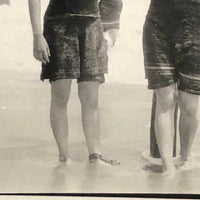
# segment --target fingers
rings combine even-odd
[[[45,49],[47,50],[34,50],[34,57],[41,62],[46,65],[46,64],[50,62],[49,57],[50,52],[47,52],[50,50]]]
[[[117,29],[110,29],[108,32],[109,35],[111,40],[112,40],[112,42],[113,46],[114,46],[116,42],[118,37],[119,37],[119,30]]]
[[[43,38],[45,37],[41,35],[38,37],[39,36],[34,36],[33,47],[34,47],[33,52],[35,53],[33,53],[35,58],[39,61],[46,65],[46,64],[50,62],[49,58],[50,56],[50,52],[49,47],[45,38]]]
[[[49,57],[51,56],[49,46],[47,44],[47,53]]]
[[[42,54],[42,51],[39,51],[34,49],[34,55],[35,59],[37,59],[39,61],[44,62]]]
[[[43,58],[48,64],[50,62],[49,57],[49,53],[50,53],[48,49],[45,50],[47,51],[43,51]]]
[[[98,56],[99,58],[103,55],[105,54],[103,53],[107,51],[107,45],[105,44],[103,44],[99,50],[98,52]]]
[[[50,54],[50,51],[48,45],[46,49],[47,50],[38,50],[34,49],[33,52],[33,56],[34,54],[35,59],[39,60],[41,62],[46,65],[46,64],[50,62],[49,58]]]

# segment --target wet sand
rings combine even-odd
[[[102,148],[103,152],[106,157],[116,159],[121,162],[121,166],[98,166],[92,165],[87,162],[88,156],[82,129],[81,122],[80,104],[77,95],[77,85],[75,81],[72,86],[72,90],[69,107],[70,129],[70,151],[72,162],[70,165],[59,165],[56,146],[50,129],[48,116],[50,96],[48,82],[42,82],[38,80],[39,73],[28,73],[11,70],[2,70],[0,84],[1,95],[0,108],[0,128],[1,132],[0,137],[0,193],[38,193],[42,192],[49,193],[55,192],[92,193],[156,193],[199,193],[200,173],[200,166],[198,165],[188,170],[179,171],[174,180],[169,180],[161,175],[161,165],[156,165],[147,170],[143,169],[147,163],[142,157],[142,152],[149,150],[149,124],[151,105],[151,92],[146,89],[146,86],[142,85],[111,83],[107,83],[101,86],[100,95],[101,128],[102,136]],[[198,134],[193,147],[193,151],[198,153],[199,148],[198,144],[200,140]],[[197,159],[200,159],[197,153]]]

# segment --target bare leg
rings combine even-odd
[[[121,163],[115,160],[110,160],[106,159],[101,155],[101,151],[100,146],[101,146],[100,131],[99,108],[98,110],[98,99],[99,83],[95,82],[83,81],[85,82],[80,82],[79,87],[79,95],[81,103],[82,111],[82,119],[84,132],[86,139],[87,144],[89,153],[89,159],[90,163],[94,163],[113,165],[118,165]]]
[[[79,83],[79,97],[81,102],[82,112],[82,118],[84,133],[86,138],[89,154],[95,153],[100,154],[100,122],[99,118],[98,101],[98,97],[99,83],[95,82],[84,81]]]
[[[191,147],[196,133],[198,125],[197,110],[198,110],[199,96],[190,94],[180,91],[179,92],[179,96],[180,114],[180,121],[179,125],[180,135],[180,147],[181,145],[180,154],[181,160],[186,161],[187,161],[189,156],[190,156]]]
[[[62,80],[58,80],[52,83],[51,88],[51,101],[50,116],[50,120],[53,133],[58,146],[59,154],[59,160],[63,162],[65,162],[69,156],[68,153],[68,123],[67,110],[67,106],[69,98],[71,86],[71,80],[69,79],[66,79]]]
[[[173,161],[173,142],[174,122],[175,100],[175,94],[176,90],[174,84],[173,86],[169,86],[164,88],[158,89],[156,91],[157,104],[156,109],[156,118],[155,120],[156,136],[162,161],[163,167],[163,172],[168,173],[174,173],[175,171],[175,167]]]

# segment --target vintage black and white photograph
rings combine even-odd
[[[35,199],[44,200],[58,200],[56,199],[63,200],[83,200],[81,199],[88,200],[93,200],[94,198],[94,197],[64,197],[58,196],[60,197],[52,196],[54,197],[46,196],[42,196],[38,197],[31,195],[33,196],[4,196],[4,199],[9,200],[37,200]],[[149,198],[122,198],[124,197],[119,198],[109,197],[110,198],[102,197],[96,197],[95,196],[95,200],[146,200]],[[169,198],[154,198],[154,200],[166,200]],[[179,199],[182,200],[183,200],[183,199]],[[1,200],[1,196],[0,198]],[[183,198],[185,199],[187,198]]]
[[[200,0],[0,0],[0,185],[0,194],[31,194],[35,193],[54,194],[139,194],[200,194],[200,140],[199,111],[200,75]]]

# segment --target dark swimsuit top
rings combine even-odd
[[[97,17],[101,17],[102,23],[105,31],[109,29],[114,28],[118,29],[119,27],[120,14],[121,14],[123,3],[122,5],[122,0],[101,0],[100,3],[96,0],[50,0],[50,2],[46,11],[45,15],[45,19],[52,19],[61,18],[65,16],[71,15],[72,16],[82,16]]]
[[[93,16],[99,15],[99,11],[98,0],[50,0],[50,2],[46,12],[46,16],[52,16],[65,14],[69,14],[86,15],[95,15]]]

